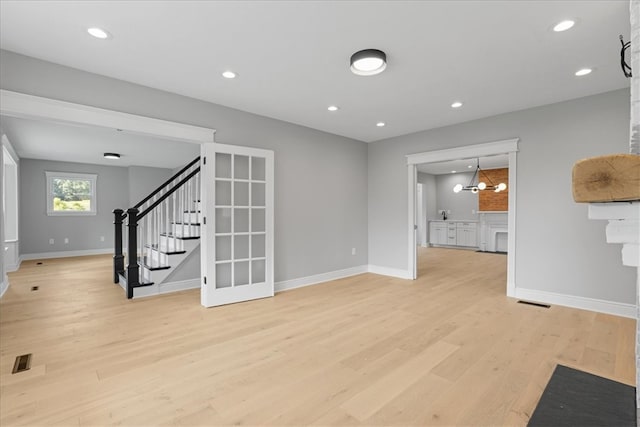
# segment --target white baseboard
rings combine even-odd
[[[3,296],[9,287],[9,283],[8,276],[5,274],[2,280],[2,282],[0,282],[0,299]]]
[[[635,305],[590,298],[529,289],[515,288],[515,298],[526,300],[530,301],[581,309],[631,318],[636,318],[637,313]]]
[[[413,278],[409,271],[405,270],[386,267],[373,265],[368,265],[368,272],[381,275],[394,277],[404,279],[412,280]]]
[[[352,276],[368,272],[368,266],[364,265],[349,268],[305,277],[278,282],[275,283],[275,292],[280,292],[320,283]]]
[[[22,257],[18,257],[17,264],[9,264],[5,265],[5,271],[8,272],[13,272],[17,271],[20,267],[22,261]]]
[[[134,299],[164,294],[186,290],[200,288],[200,278],[173,282],[137,288],[134,289]]]
[[[45,259],[59,258],[72,257],[94,255],[109,254],[113,254],[113,248],[102,248],[100,249],[81,250],[71,251],[66,251],[50,252],[38,253],[24,254],[20,256],[20,261],[26,260]]]

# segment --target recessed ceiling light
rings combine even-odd
[[[457,172],[454,170],[451,171],[452,175],[453,174]]]
[[[588,68],[584,68],[579,70],[575,73],[575,76],[584,76],[590,74],[592,71],[592,69]]]
[[[457,101],[451,104],[452,109],[453,108],[458,108],[462,106],[463,104],[461,102]]]
[[[471,168],[473,167],[473,165],[469,165],[466,167]]]
[[[233,72],[229,70],[222,72],[222,75],[224,78],[231,79],[235,78],[237,76],[236,73]]]
[[[356,52],[350,57],[350,67],[352,72],[357,75],[368,76],[379,74],[386,68],[386,55],[383,51],[375,49],[367,49]]]
[[[103,29],[98,27],[92,27],[87,29],[87,32],[92,36],[99,39],[107,39],[111,37],[110,33]]]
[[[382,127],[386,126],[386,123],[384,122],[377,122],[376,125],[378,127]]]
[[[558,32],[562,32],[567,30],[571,28],[575,25],[575,21],[571,20],[565,20],[560,22],[553,27],[553,31]]]
[[[332,105],[327,108],[329,112],[330,111],[332,111],[333,112],[338,110],[340,108],[334,105]]]
[[[104,158],[109,159],[120,159],[120,154],[116,153],[104,153],[103,156]]]

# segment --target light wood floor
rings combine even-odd
[[[200,307],[198,290],[133,301],[126,300],[121,289],[111,282],[110,257],[101,256],[24,262],[19,272],[10,274],[11,287],[0,302],[0,425],[221,425],[525,425],[557,362],[634,385],[634,320],[555,306],[547,309],[518,304],[505,296],[506,256],[432,248],[419,250],[420,280],[408,281],[366,274],[277,294],[274,298],[209,309]],[[33,365],[30,371],[11,375],[15,356],[33,352]]]

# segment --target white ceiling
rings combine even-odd
[[[618,34],[629,35],[629,0],[583,1],[114,1],[4,1],[0,2],[0,48],[84,70],[311,127],[367,142],[626,87],[630,84],[620,71]],[[388,54],[388,67],[382,74],[370,77],[357,77],[349,71],[349,55],[364,48],[379,48]],[[87,26],[101,26],[113,34],[112,40],[97,40],[85,33]],[[552,25],[566,18],[576,19],[576,27],[562,34],[551,31]],[[573,72],[587,66],[595,69],[592,74],[578,79]],[[226,68],[235,71],[239,77],[230,81],[220,76]],[[453,110],[449,105],[459,99],[464,107]],[[341,109],[330,114],[326,107],[334,103]],[[386,121],[387,127],[375,127],[377,121]]]
[[[484,170],[503,168],[509,167],[508,154],[499,155],[476,158],[464,159],[442,162],[432,163],[428,163],[417,165],[417,170],[420,172],[437,175],[456,173],[474,173],[479,159],[480,168]]]
[[[80,126],[12,117],[0,116],[0,123],[20,158],[41,159],[116,166],[140,166],[157,167],[174,169],[185,165],[200,154],[200,145],[130,134],[106,128]],[[121,154],[121,158],[117,160],[105,159],[102,154],[106,152],[115,152]],[[155,153],[151,157],[148,153]]]

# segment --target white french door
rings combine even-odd
[[[205,218],[202,225],[201,265],[203,277],[201,291],[201,305],[208,307],[274,296],[273,250],[274,194],[274,151],[213,143],[205,143],[203,149],[201,205]]]

